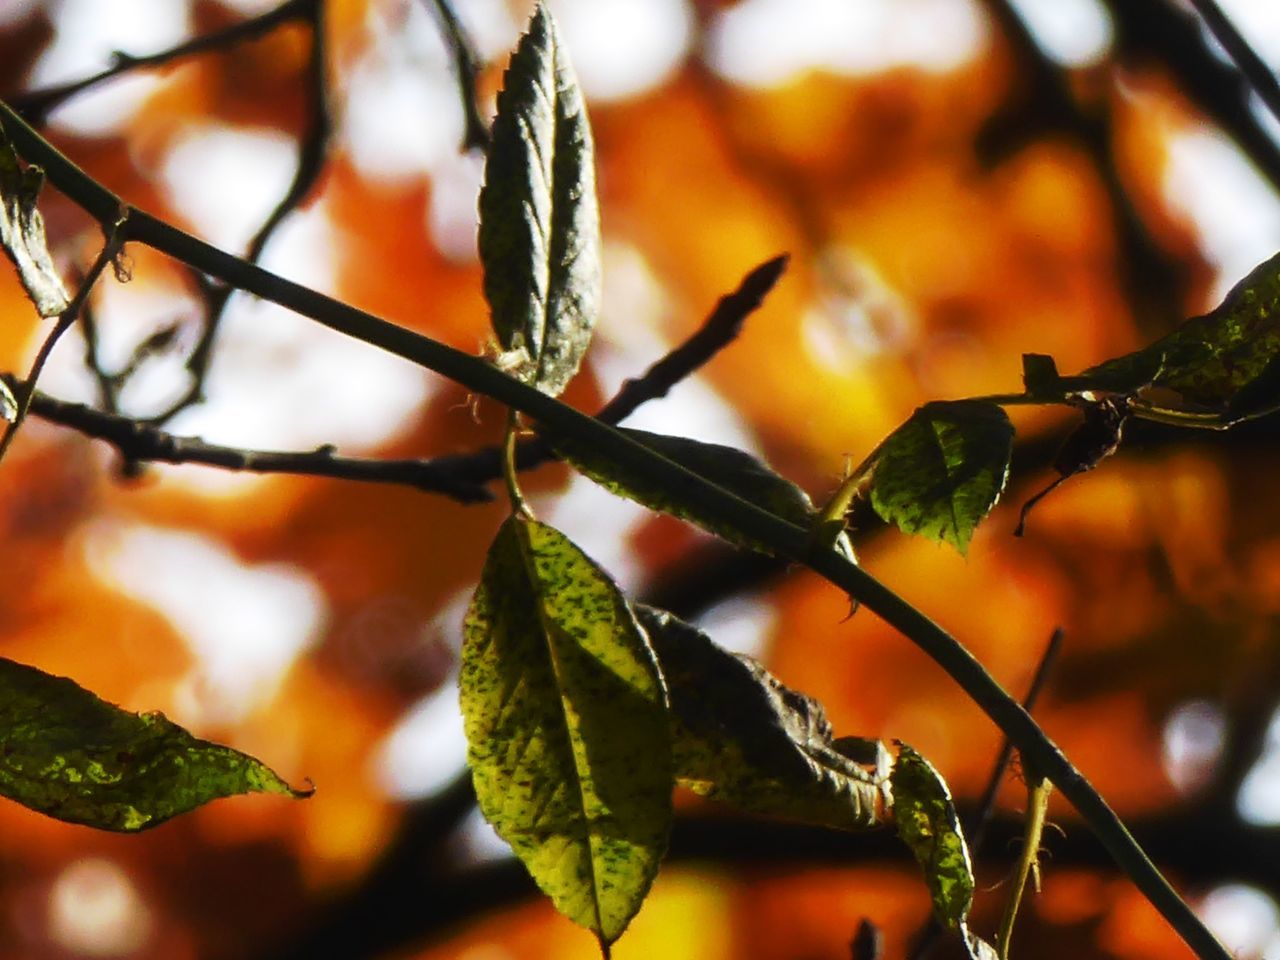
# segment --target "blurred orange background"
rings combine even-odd
[[[819,498],[922,401],[1018,390],[1022,352],[1050,353],[1068,373],[1134,348],[1213,305],[1236,279],[1280,247],[1277,131],[1180,3],[1083,0],[551,0],[592,109],[605,244],[605,306],[589,361],[566,399],[591,410],[691,332],[750,268],[785,250],[791,266],[741,336],[700,373],[627,423],[752,449]],[[454,677],[460,618],[503,508],[467,506],[407,488],[310,478],[232,474],[201,466],[150,466],[128,478],[108,447],[33,418],[0,468],[0,654],[64,675],[133,710],[159,709],[197,733],[251,752],[317,794],[304,804],[259,797],[221,801],[139,837],[105,836],[0,803],[0,958],[397,956],[504,960],[597,955],[593,938],[553,913],[469,806]],[[1280,957],[1280,721],[1280,516],[1269,469],[1280,464],[1275,417],[1220,436],[1137,425],[1120,455],[1046,499],[1021,540],[1011,536],[1020,503],[1046,483],[1068,414],[1019,410],[1015,472],[966,557],[870,524],[859,538],[862,563],[961,639],[1013,695],[1022,696],[1053,628],[1065,629],[1065,648],[1036,714],[1239,957]],[[465,127],[452,64],[430,1],[326,0],[325,65],[334,130],[319,180],[266,244],[264,266],[477,354],[489,335],[473,235],[482,157],[459,149]],[[824,703],[838,734],[904,739],[930,758],[970,811],[1000,746],[997,730],[919,650],[815,577],[746,559],[671,520],[619,501],[555,466],[529,476],[535,506],[640,597],[660,599]],[[93,86],[50,112],[44,130],[77,163],[131,202],[238,253],[289,187],[307,119],[308,25],[292,21],[249,41]],[[683,797],[671,861],[614,956],[760,960],[843,958],[863,917],[884,931],[886,958],[903,957],[929,909],[914,863],[886,837],[845,837],[753,820]],[[482,447],[501,435],[502,411],[440,379],[248,297],[232,296],[218,336],[203,400],[167,423],[172,432],[245,448],[306,450],[330,442],[350,456],[423,457]],[[94,74],[116,49],[147,55],[270,9],[258,0],[0,0],[0,92],[6,99]],[[1015,956],[1140,958],[1190,955],[1064,806],[1053,807],[1044,882],[1014,937]],[[122,412],[145,418],[190,387],[182,366],[202,327],[201,290],[182,265],[131,247],[133,282],[105,281],[92,302],[103,367],[121,369],[148,335],[174,324],[173,343],[143,360],[118,397]],[[480,58],[479,92],[486,117],[530,6],[522,0],[454,0]],[[1016,770],[1005,781],[994,838],[980,856],[975,930],[994,931],[1023,802]],[[23,376],[45,332],[9,269],[0,271],[0,368]],[[59,265],[84,268],[99,242],[89,219],[50,191],[41,202]],[[101,399],[75,332],[61,342],[40,385],[53,395],[90,404]],[[1223,5],[1270,60],[1280,59],[1280,15],[1245,0]]]

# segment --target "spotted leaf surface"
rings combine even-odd
[[[145,829],[218,798],[256,791],[296,797],[308,796],[310,791],[295,791],[267,766],[244,753],[195,737],[158,713],[135,714],[111,705],[74,682],[7,659],[0,659],[0,793],[30,808],[60,819],[112,831],[130,832]]]
[[[899,744],[899,754],[890,777],[894,801],[893,814],[900,836],[911,850],[924,872],[937,918],[950,928],[962,930],[973,899],[974,881],[968,850],[949,791],[940,774],[917,751],[905,744]],[[978,948],[970,942],[971,951]]]
[[[836,740],[820,703],[783,685],[753,659],[725,651],[699,630],[664,611],[641,606],[636,611],[658,655],[671,703],[674,758],[677,780],[697,793],[751,812],[846,829],[862,829],[878,825],[887,795],[888,755],[877,741]]]
[[[577,371],[599,311],[601,246],[591,135],[581,91],[551,14],[539,6],[507,69],[495,119],[480,200],[479,249],[494,330],[505,354],[501,361],[514,374],[552,396],[559,394]]]
[[[1222,303],[1208,314],[1188,319],[1172,332],[1144,349],[1106,362],[1084,372],[1079,379],[1098,384],[1100,389],[1137,389],[1148,385],[1171,389],[1195,405],[1246,416],[1275,406],[1280,397],[1280,253],[1258,266],[1228,292]]]
[[[54,316],[66,309],[71,301],[53,264],[47,247],[43,220],[36,206],[36,201],[44,180],[43,173],[38,167],[23,167],[4,133],[0,129],[0,244],[16,267],[24,289],[42,317]]]
[[[652,649],[624,598],[610,578],[561,533],[547,525],[516,516],[506,521],[493,543],[466,621],[461,671],[461,698],[473,778],[481,810],[563,914],[595,932],[605,946],[617,939],[639,908],[665,852],[671,819],[672,761],[665,690]]]
[[[965,554],[974,531],[998,501],[1007,479],[1015,430],[1004,411],[995,404],[978,401],[931,402],[920,408],[884,442],[873,467],[870,500],[878,515],[908,533],[919,534],[950,544]]]

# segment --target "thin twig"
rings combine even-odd
[[[190,39],[158,53],[138,57],[117,51],[110,67],[84,79],[15,95],[10,99],[10,105],[34,126],[44,125],[51,111],[76,95],[109,80],[134,70],[162,66],[182,58],[225,48],[266,35],[284,23],[308,17],[315,0],[287,0],[278,7],[264,13],[202,36]]]
[[[1192,4],[1218,41],[1223,46],[1274,116],[1280,120],[1280,82],[1273,71],[1261,58],[1225,14],[1215,0],[1190,0]]]
[[[1280,147],[1260,122],[1249,102],[1250,85],[1240,70],[1222,60],[1209,45],[1200,21],[1193,12],[1167,0],[1103,0],[1115,26],[1117,49],[1128,58],[1138,60],[1153,58],[1170,68],[1190,100],[1235,141],[1276,188],[1280,190]]]
[[[123,211],[107,232],[103,247],[81,281],[73,299],[57,318],[53,328],[40,347],[25,380],[17,385],[13,392],[18,404],[14,418],[8,425],[0,442],[0,461],[4,457],[32,405],[38,379],[57,342],[75,321],[96,282],[105,268],[117,257],[124,242],[124,227],[129,212]]]
[[[996,798],[1015,751],[1015,745],[1006,737],[1003,742],[992,770],[970,822],[964,825],[971,857],[976,861],[984,846],[996,809]],[[1063,628],[1059,627],[1052,632],[1022,703],[1024,709],[1029,715],[1036,705],[1060,652],[1064,636]],[[924,960],[938,941],[942,930],[932,914],[913,938],[913,947],[907,955],[910,960]]]
[[[244,259],[257,264],[276,229],[303,201],[316,183],[322,170],[332,132],[332,122],[326,73],[325,4],[319,0],[292,0],[295,17],[309,21],[311,38],[307,69],[307,89],[309,93],[309,125],[300,138],[298,163],[291,184],[248,244]],[[203,329],[185,364],[191,381],[187,389],[164,410],[146,419],[157,425],[167,422],[184,409],[202,400],[206,378],[218,332],[235,288],[229,285],[213,285],[197,275],[196,282],[204,294],[206,313]]]
[[[37,393],[32,400],[31,413],[49,422],[73,429],[88,437],[111,443],[128,462],[155,462],[200,464],[238,471],[318,476],[368,482],[405,485],[424,491],[443,494],[463,503],[489,502],[494,498],[486,488],[461,482],[451,470],[434,465],[431,461],[411,459],[391,460],[338,457],[330,445],[306,452],[267,451],[237,448],[208,443],[199,438],[175,436],[149,424]]]
[[[134,207],[129,236],[220,280],[299,313],[327,327],[429,369],[590,446],[616,468],[643,483],[678,492],[689,508],[768,547],[777,555],[807,566],[867,607],[938,663],[1075,807],[1124,872],[1201,959],[1230,960],[1230,955],[1161,873],[1095,788],[960,642],[862,568],[835,551],[812,548],[808,532],[658,454],[611,427],[502,372],[492,364],[280,276],[226,252]],[[50,181],[90,215],[115,222],[121,200],[79,169],[0,100],[0,119],[11,142],[24,158],[43,167]]]
[[[480,111],[476,86],[476,78],[480,69],[480,61],[474,45],[461,23],[449,0],[430,0],[428,5],[439,23],[453,61],[465,124],[462,147],[463,151],[487,149],[490,141],[489,129]]]
[[[154,424],[60,400],[37,392],[30,411],[43,419],[112,444],[127,463],[156,462],[201,464],[230,470],[332,477],[348,480],[403,485],[451,497],[464,504],[489,502],[494,498],[483,484],[501,477],[500,448],[492,447],[467,454],[452,454],[430,459],[380,460],[337,456],[330,445],[306,452],[252,450],[207,443],[201,439],[171,435]],[[603,407],[597,417],[611,423],[626,417],[645,402],[665,396],[672,386],[697,371],[737,336],[748,315],[759,306],[786,266],[787,257],[779,256],[750,271],[736,291],[722,298],[700,328],[640,376],[626,381],[616,396]],[[556,456],[543,441],[535,439],[521,442],[517,460],[520,470],[529,470]],[[105,394],[114,398],[117,376],[103,373]],[[86,309],[81,321],[90,319]]]

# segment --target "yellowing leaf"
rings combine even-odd
[[[636,611],[657,652],[671,701],[675,769],[678,781],[698,794],[753,812],[844,829],[863,829],[879,825],[887,791],[887,755],[877,741],[835,740],[821,704],[781,684],[756,661],[723,650],[699,630],[664,611],[642,606]]]
[[[937,918],[949,928],[962,930],[971,905],[974,891],[974,880],[967,847],[948,788],[939,773],[917,751],[905,744],[899,744],[899,755],[894,765],[891,780],[894,802],[893,812],[900,836],[912,851],[924,872]]]
[[[649,642],[615,583],[557,529],[514,515],[496,536],[466,620],[461,672],[461,698],[473,777],[481,810],[564,915],[595,932],[605,947],[618,938],[641,905],[665,852],[671,819],[672,764],[665,691]]]
[[[581,92],[552,15],[540,4],[510,63],[499,98],[480,200],[479,248],[493,327],[507,355],[502,359],[514,374],[553,396],[561,392],[577,371],[599,312],[601,247],[591,134]]]
[[[23,286],[41,316],[50,317],[61,313],[68,307],[70,300],[47,249],[43,220],[36,206],[36,201],[44,180],[43,173],[38,167],[22,167],[15,151],[0,128],[0,245],[17,268]]]
[[[32,667],[0,657],[0,794],[55,818],[108,830],[132,832],[148,828],[218,798],[254,791],[297,797],[309,796],[310,791],[295,791],[263,763],[241,752],[196,738],[158,713],[135,714],[113,706],[66,678],[53,676]]]

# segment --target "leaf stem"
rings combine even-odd
[[[517,441],[520,428],[518,411],[513,406],[509,411],[502,449],[502,469],[504,482],[513,513],[519,514],[532,519],[533,514],[524,498],[519,486],[517,456]]]
[[[1019,704],[1005,692],[971,653],[938,625],[862,569],[830,549],[812,545],[810,532],[743,500],[638,443],[618,431],[505,374],[487,362],[286,279],[210,245],[147,213],[132,209],[129,239],[143,242],[217,278],[438,373],[597,448],[620,468],[646,481],[675,490],[706,513],[774,548],[778,555],[806,565],[862,603],[933,658],[1075,807],[1114,859],[1201,959],[1230,960],[1231,956],[1170,885],[1105,801]],[[49,181],[90,214],[105,222],[115,222],[121,201],[77,167],[0,101],[0,120],[18,152],[45,168]]]
[[[999,960],[1008,960],[1013,928],[1027,882],[1035,873],[1038,890],[1039,851],[1052,785],[1047,779],[1033,774],[1027,769],[1027,789],[1028,793],[1025,830],[1022,850],[1019,858],[1016,877],[998,930],[996,948]]]

